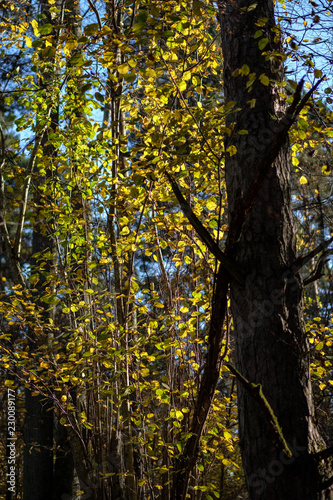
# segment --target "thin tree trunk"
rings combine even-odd
[[[234,101],[236,111],[228,115],[227,124],[231,133],[225,142],[226,156],[225,165],[228,196],[230,230],[228,243],[229,255],[236,261],[245,278],[245,287],[233,280],[231,286],[231,304],[234,321],[237,370],[251,383],[261,384],[264,394],[272,408],[293,455],[288,458],[274,436],[273,429],[257,401],[242,382],[238,384],[239,433],[245,476],[251,500],[307,500],[327,498],[320,490],[320,471],[308,454],[324,445],[314,426],[314,412],[310,379],[308,347],[303,318],[302,280],[298,274],[290,272],[295,258],[295,240],[290,198],[289,157],[287,140],[281,141],[278,154],[274,155],[277,133],[284,125],[276,126],[284,111],[278,94],[279,88],[273,81],[281,81],[283,67],[279,56],[272,60],[262,54],[263,46],[266,54],[281,52],[279,31],[275,25],[273,0],[260,1],[247,10],[248,4],[240,0],[226,0],[219,3],[224,61],[224,83],[226,103]],[[266,170],[258,181],[258,169]],[[237,134],[241,130],[246,130],[248,134]],[[263,75],[270,79],[269,84]]]
[[[24,467],[23,482],[24,500],[44,500],[47,498],[52,498],[53,486],[53,405],[51,401],[39,395],[33,395],[31,389],[25,389],[25,398],[26,418],[24,428]],[[43,252],[49,249],[52,253],[51,243],[40,223],[34,229],[32,247],[32,253]],[[35,286],[37,290],[37,305],[43,306],[38,299],[44,293],[44,277],[40,272],[38,281]],[[30,350],[34,351],[41,340],[31,331]],[[35,198],[36,207],[36,220],[40,220],[40,210],[42,202],[41,198],[38,194]],[[43,311],[46,324],[47,318],[51,316],[52,311]],[[38,266],[38,263],[33,259],[32,265]],[[46,338],[43,341],[47,343],[50,340]]]
[[[24,469],[23,473],[24,481],[23,489],[24,493],[23,500],[44,500],[48,498],[52,499],[53,481],[53,453],[52,449],[53,443],[53,413],[49,402],[44,400],[41,396],[32,396],[31,391],[26,388],[25,395],[25,399],[26,417],[24,429],[24,439],[25,443],[24,452]]]

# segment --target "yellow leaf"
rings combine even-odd
[[[250,73],[250,69],[248,65],[244,64],[240,70],[240,74],[245,75],[245,76],[249,74]]]
[[[122,64],[118,66],[117,69],[120,75],[124,75],[128,73],[129,69],[129,68],[128,64]]]
[[[300,184],[301,184],[303,185],[308,183],[308,182],[305,176],[301,176],[300,181],[299,180]]]
[[[33,47],[32,46],[32,42],[30,38],[28,37],[26,37],[26,46],[29,48]]]
[[[182,92],[185,90],[186,90],[186,83],[185,81],[181,81],[178,85],[179,90]]]
[[[14,383],[14,381],[10,380],[6,380],[4,384],[6,387],[11,387]]]
[[[215,200],[213,199],[209,199],[211,200],[208,200],[206,204],[206,208],[209,210],[215,210],[217,205],[216,204]]]
[[[270,85],[269,84],[269,80],[270,81],[268,77],[264,74],[261,74],[263,75],[259,75],[261,76],[259,77],[262,84],[266,86]]]
[[[190,71],[186,71],[183,76],[183,79],[186,81],[191,79],[191,73]]]
[[[232,145],[228,147],[226,151],[231,155],[229,156],[232,156],[236,154],[237,152],[237,148],[233,145]]]
[[[32,25],[35,36],[39,36],[38,25],[37,21],[36,20],[32,20],[34,21],[31,21],[31,25]]]
[[[201,83],[201,79],[197,76],[194,75],[192,78],[193,84],[196,85],[200,85]]]
[[[74,50],[77,45],[77,41],[75,40],[68,40],[65,45],[63,49],[65,55],[68,56],[69,56],[72,50]]]

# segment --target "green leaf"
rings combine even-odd
[[[85,63],[85,60],[83,55],[81,54],[75,54],[70,60],[69,62],[71,66],[80,67]]]
[[[47,35],[51,33],[53,28],[52,24],[48,24],[42,25],[38,27],[39,33],[42,35]]]
[[[99,25],[97,23],[93,23],[88,25],[84,28],[84,34],[88,36],[89,36],[93,35],[97,33],[99,29]]]
[[[31,47],[38,48],[42,47],[44,46],[44,42],[41,40],[37,40],[33,41],[31,45],[33,46]]]
[[[267,38],[263,38],[258,42],[258,46],[260,50],[263,50],[269,42],[269,39]]]
[[[138,34],[143,30],[146,25],[146,23],[136,23],[132,26],[132,30],[134,34]]]
[[[125,81],[128,83],[132,83],[136,80],[137,76],[136,73],[127,73],[124,77]]]
[[[42,57],[46,59],[48,58],[52,58],[54,57],[56,52],[54,47],[48,46],[42,52]]]
[[[96,92],[95,95],[96,100],[102,103],[106,102],[105,101],[105,97],[99,92]]]

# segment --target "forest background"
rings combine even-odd
[[[247,498],[246,483],[253,498],[265,498],[265,490],[284,470],[268,466],[260,476],[244,478],[237,420],[236,382],[241,383],[241,375],[234,367],[234,323],[228,298],[220,342],[211,342],[211,317],[230,219],[225,179],[225,158],[237,158],[237,147],[228,142],[234,135],[247,136],[250,131],[230,125],[230,115],[243,110],[225,97],[219,16],[216,4],[205,0],[136,2],[82,2],[51,0],[32,3],[23,1],[1,2],[1,112],[0,224],[1,246],[0,273],[1,425],[1,463],[8,464],[8,389],[15,392],[16,425],[15,492],[8,491],[6,467],[1,470],[0,499],[105,499],[134,500],[190,498],[199,500]],[[277,83],[280,97],[289,107],[309,91],[289,130],[292,202],[298,256],[307,256],[301,269],[305,285],[304,316],[309,347],[315,408],[315,423],[330,445],[333,440],[332,402],[332,269],[329,259],[332,228],[332,25],[333,7],[330,1],[281,2],[276,7],[276,33],[282,50],[269,51],[268,18],[257,15],[253,37],[263,59],[284,64],[284,77]],[[250,61],[232,74],[245,80],[250,109],[256,106],[255,92],[273,87],[275,80],[252,69]],[[239,15],[255,15],[257,2],[239,8]],[[215,349],[214,374],[209,378],[210,353]],[[183,496],[176,490],[179,479],[187,484]],[[238,269],[231,265],[229,271],[237,279]]]

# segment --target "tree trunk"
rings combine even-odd
[[[47,498],[52,498],[53,486],[53,418],[54,414],[52,401],[40,395],[33,395],[32,390],[27,388],[25,391],[25,398],[26,418],[24,426],[24,436],[25,440],[24,453],[24,500],[44,500]],[[32,254],[49,250],[52,252],[52,242],[45,233],[45,229],[39,221],[34,229],[32,243]],[[30,350],[33,351],[38,348],[41,342],[50,343],[51,339],[46,332],[44,338],[37,337],[33,331],[31,331]],[[39,273],[39,279],[36,285],[37,292],[36,297],[36,305],[43,307],[43,303],[39,299],[45,290],[45,279],[42,273]],[[41,209],[45,201],[38,192],[34,197],[36,220],[43,220],[41,214]],[[43,309],[43,316],[46,322],[50,316],[52,318],[53,309],[47,310]],[[32,257],[32,265],[38,267],[38,262]],[[45,153],[46,146],[45,145],[46,139],[43,138],[42,145]],[[45,179],[40,177],[40,183],[44,185]]]
[[[25,443],[24,452],[24,470],[23,474],[24,480],[24,484],[23,488],[24,492],[23,500],[43,500],[52,498],[53,482],[53,454],[52,450],[53,442],[53,418],[52,405],[41,396],[33,396],[30,390],[26,388],[25,395],[26,418],[24,428],[24,439]]]
[[[281,81],[283,73],[279,29],[275,26],[273,0],[262,0],[248,8],[248,3],[241,0],[226,0],[219,3],[224,61],[224,86],[226,103],[235,102],[234,111],[227,116],[227,127],[231,129],[225,142],[226,155],[225,167],[229,209],[229,240],[227,246],[230,257],[237,263],[245,278],[244,286],[233,280],[231,286],[231,304],[234,321],[236,369],[251,383],[261,384],[263,392],[273,410],[292,454],[290,458],[285,454],[258,402],[243,384],[238,382],[239,435],[246,481],[251,500],[295,500],[331,498],[329,492],[320,492],[321,473],[325,475],[310,457],[310,453],[319,449],[324,445],[314,425],[314,413],[309,368],[309,352],[303,318],[302,280],[298,274],[291,271],[295,256],[295,239],[290,197],[289,160],[287,140],[280,144],[278,155],[271,157],[276,134],[285,125],[277,123],[284,111],[277,82]],[[265,173],[258,182],[258,171],[263,165],[268,157]],[[268,54],[278,54],[270,60]],[[249,133],[238,134],[243,130]]]

